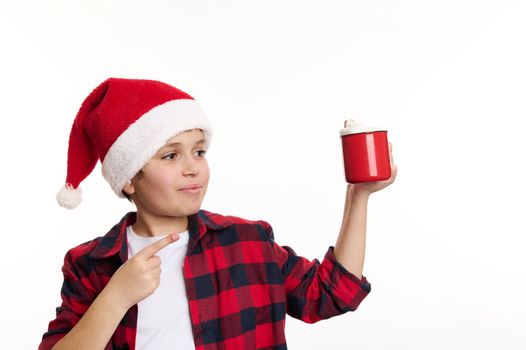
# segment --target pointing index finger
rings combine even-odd
[[[170,244],[178,240],[179,238],[179,234],[177,233],[172,233],[161,239],[147,246],[140,251],[136,254],[142,256],[146,258],[150,258],[160,250]]]

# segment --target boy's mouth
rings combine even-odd
[[[195,184],[190,184],[183,187],[178,190],[188,190],[197,189],[201,189],[202,185],[197,183],[193,183]]]
[[[198,194],[200,193],[202,189],[202,185],[198,184],[189,184],[191,185],[183,186],[185,187],[179,189],[179,191],[184,193],[191,194]]]

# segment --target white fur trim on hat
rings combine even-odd
[[[131,180],[167,141],[177,134],[186,130],[197,128],[202,129],[205,137],[205,149],[209,147],[212,134],[212,127],[198,103],[192,99],[178,99],[169,101],[153,108],[143,115],[132,124],[117,138],[108,151],[102,163],[102,174],[109,183],[113,190],[119,197],[124,198],[122,191],[127,182]]]

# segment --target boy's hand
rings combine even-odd
[[[121,306],[123,310],[127,310],[132,306],[152,294],[159,287],[161,270],[160,268],[161,260],[159,256],[155,255],[158,251],[179,239],[179,233],[173,233],[164,238],[157,241],[144,248],[119,267],[110,280],[105,288],[106,291],[117,305]]]
[[[388,180],[381,181],[362,183],[352,184],[348,184],[347,189],[347,197],[350,198],[351,194],[359,192],[364,193],[368,195],[375,192],[380,190],[392,184],[395,180],[397,173],[398,167],[394,164],[393,159],[392,145],[389,141],[389,148],[391,171],[391,176]]]

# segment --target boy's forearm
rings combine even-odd
[[[73,349],[77,350],[88,349],[92,350],[97,349],[103,350],[112,336],[127,310],[121,307],[118,303],[114,302],[114,297],[109,290],[105,288],[96,298],[83,316],[78,322],[52,349],[55,350],[67,349],[69,350]]]
[[[351,192],[349,188],[347,195],[341,229],[336,243],[334,248],[334,252],[336,260],[355,276],[361,279],[363,270],[365,255],[366,231],[367,209],[369,194],[364,192]]]

